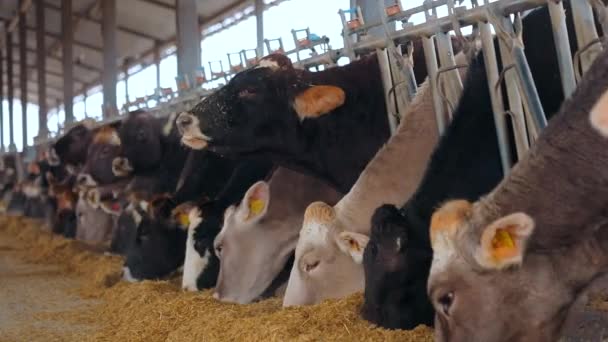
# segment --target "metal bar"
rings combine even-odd
[[[387,50],[382,50],[378,49],[376,53],[377,54],[378,62],[382,79],[385,97],[386,108],[391,135],[396,131],[397,125],[396,117],[394,115],[396,111],[396,104],[393,97],[389,93],[392,88],[391,69],[390,71],[389,60]]]
[[[36,59],[36,66],[38,81],[38,97],[39,101],[38,123],[39,127],[38,134],[39,139],[48,137],[48,130],[46,116],[47,112],[46,95],[46,77],[47,69],[46,71],[45,41],[45,37],[44,33],[46,29],[44,11],[44,0],[36,0],[36,24],[37,28],[36,35],[36,44],[37,48]]]
[[[583,0],[571,1],[570,3],[577,41],[579,50],[598,38],[597,29],[596,31],[592,7],[587,1]],[[597,45],[582,53],[580,60],[582,73],[586,72],[599,52],[601,52],[601,47]]]
[[[102,118],[107,118],[112,117],[118,114],[116,89],[117,81],[117,76],[118,70],[116,64],[117,58],[116,35],[116,0],[104,0],[102,3],[102,35],[104,48],[103,61],[103,71],[102,75],[103,81],[103,109]]]
[[[551,19],[553,30],[553,36],[556,47],[557,57],[559,66],[563,92],[565,97],[569,97],[576,87],[576,83],[573,66],[570,46],[563,4],[562,0],[548,0],[547,3]]]
[[[6,31],[6,40],[7,62],[7,79],[8,99],[9,121],[9,146],[8,148],[9,152],[16,152],[16,147],[14,143],[13,115],[14,98],[13,77],[13,70],[12,35],[10,31]]]
[[[456,66],[450,35],[446,32],[438,32],[436,35],[438,54],[439,54],[439,60],[441,68],[448,68]],[[444,89],[450,102],[450,103],[457,104],[461,95],[463,87],[458,70],[447,71],[445,76],[447,80],[446,84],[448,89]]]
[[[506,72],[504,65],[505,66],[514,64],[508,45],[502,40],[498,38],[499,47],[503,68],[504,78],[506,87],[509,110],[514,127],[514,131],[515,141],[518,159],[521,159],[528,149],[530,145],[528,140],[524,109],[518,87],[517,75],[512,72]],[[507,24],[508,18],[502,17],[503,21]],[[510,28],[509,24],[504,26]]]
[[[511,159],[507,135],[506,124],[504,114],[504,104],[501,92],[495,90],[495,86],[499,80],[499,74],[496,56],[490,24],[483,22],[478,23],[481,37],[485,67],[488,81],[488,85],[494,118],[499,150],[503,171],[503,175],[507,175],[511,167]]]
[[[519,12],[538,7],[545,4],[547,0],[500,0],[502,1],[481,5],[471,9],[461,14],[456,14],[456,18],[461,26],[465,26],[472,25],[481,21],[487,21],[487,17],[486,13],[488,6],[496,10],[496,12],[502,15],[506,15]],[[421,37],[434,35],[438,31],[448,32],[453,29],[453,19],[449,16],[439,18],[435,20],[429,20],[418,25],[395,31],[391,36],[391,39],[395,40],[398,45]],[[359,42],[353,45],[354,51],[358,53],[373,51],[377,48],[383,48],[385,45],[385,39],[373,37],[367,37],[370,38]]]
[[[73,38],[74,34],[73,30],[72,11],[72,0],[62,0],[62,20],[61,24],[62,28],[62,43],[63,49],[62,53],[63,71],[63,89],[64,97],[63,99],[65,115],[65,120],[66,124],[72,123],[74,119],[73,112]]]
[[[160,71],[161,73],[160,66],[160,49],[157,45],[154,51],[154,56],[153,56],[156,69],[156,89],[157,89],[161,88],[160,83]]]
[[[264,13],[264,0],[255,0],[255,4],[256,26],[257,48],[257,57],[261,58],[264,54],[264,27],[263,23]]]
[[[547,125],[547,121],[531,72],[525,56],[523,47],[518,44],[513,44],[512,53],[519,78],[520,86],[524,100],[527,103],[527,107],[533,119],[537,131],[541,131]]]
[[[435,45],[432,37],[423,37],[422,39],[423,47],[429,80],[433,99],[433,103],[439,134],[442,135],[446,126],[445,114],[444,109],[437,85],[436,78],[438,68],[437,59],[435,51]]]
[[[19,15],[19,21],[18,28],[19,42],[20,84],[21,94],[20,95],[21,103],[22,131],[22,150],[25,151],[27,144],[27,93],[28,95],[27,86],[27,66],[26,37],[27,33],[26,28],[26,15],[22,11]],[[23,0],[19,0],[20,6],[23,6]]]

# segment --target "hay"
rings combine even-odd
[[[248,305],[241,305],[222,303],[213,299],[211,290],[195,293],[181,291],[178,278],[168,281],[148,281],[132,284],[119,281],[122,259],[93,252],[89,246],[43,232],[36,228],[37,222],[20,218],[0,218],[0,230],[15,236],[20,240],[23,257],[30,262],[41,263],[56,263],[64,266],[64,271],[82,276],[83,282],[79,295],[100,299],[101,304],[84,309],[73,310],[45,315],[75,324],[94,325],[99,328],[84,339],[80,336],[72,340],[111,341],[222,341],[228,340],[249,341],[353,341],[369,341],[373,340],[392,341],[433,341],[432,328],[421,326],[411,331],[391,331],[379,328],[358,317],[363,295],[357,294],[345,299],[327,301],[319,305],[282,309],[280,299],[271,299]]]

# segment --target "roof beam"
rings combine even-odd
[[[161,7],[168,10],[175,11],[176,8],[175,5],[171,5],[158,0],[139,0],[145,3],[151,4],[156,6]]]
[[[138,31],[134,29],[119,25],[118,24],[117,29],[124,33],[133,35],[141,38],[155,41],[161,39],[151,35],[144,32]],[[91,14],[89,10],[88,12],[80,14],[74,12],[73,17],[79,20],[86,20],[101,26],[101,20],[95,19]],[[61,9],[60,7],[50,3],[45,3],[45,7],[53,10],[60,11]]]
[[[102,69],[96,66],[82,62],[83,61],[74,61],[74,65],[81,67],[88,70],[89,71],[95,72],[99,74],[102,72]],[[60,62],[63,60],[60,57],[52,56],[47,55],[47,58]],[[33,48],[27,47],[26,48],[27,52],[32,53],[36,53],[37,50]],[[18,43],[13,42],[12,46],[18,47]]]
[[[45,74],[58,77],[63,77],[63,74],[59,72],[51,70],[45,69]],[[75,78],[74,77],[74,81],[77,83],[87,83],[87,82],[81,79]],[[30,70],[36,70],[36,65],[28,64],[27,67]],[[13,65],[18,65],[19,63],[20,62],[14,61],[13,60]],[[1,58],[0,60],[5,63],[5,58]]]

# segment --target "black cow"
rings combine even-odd
[[[122,123],[118,122],[114,123],[105,125],[98,128],[94,133],[87,152],[86,161],[77,179],[79,186],[93,187],[91,186],[110,184],[124,178],[124,175],[115,176],[112,165],[115,158],[120,155],[122,148],[122,143],[117,131]]]
[[[76,125],[67,132],[54,143],[49,150],[48,160],[53,165],[63,164],[72,168],[76,168],[83,165],[86,160],[88,148],[92,140],[95,130],[89,122]]]
[[[136,176],[159,177],[161,188],[158,192],[172,192],[176,190],[176,185],[190,151],[181,144],[179,132],[174,124],[175,118],[174,114],[164,119],[159,119],[144,111],[139,110],[129,113],[120,128],[119,134],[122,145],[121,159],[115,161],[115,167],[121,165],[126,166],[127,170],[122,170],[118,167],[114,169],[116,175],[123,175],[130,171]]]
[[[471,62],[462,96],[451,123],[433,154],[425,175],[416,192],[399,212],[394,206],[387,205],[380,207],[373,216],[370,240],[364,252],[365,286],[365,298],[362,314],[364,318],[384,327],[412,329],[419,324],[433,325],[434,316],[432,306],[427,297],[426,286],[432,255],[428,233],[430,218],[433,212],[441,203],[453,198],[460,198],[474,201],[492,189],[503,177],[482,51]],[[550,117],[558,110],[564,98],[561,85],[548,10],[543,8],[532,12],[523,19],[525,50],[545,113]],[[570,14],[568,18],[568,27],[573,49],[577,47]]]
[[[346,66],[315,72],[294,69],[286,56],[274,54],[263,58],[258,67],[239,73],[225,86],[199,103],[188,113],[181,113],[177,120],[178,127],[182,133],[182,142],[195,149],[208,148],[223,155],[241,157],[245,156],[266,157],[280,165],[325,179],[343,193],[348,191],[368,162],[389,136],[389,127],[379,66],[376,55],[365,57]]]

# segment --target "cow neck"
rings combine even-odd
[[[572,96],[565,101],[560,112],[543,131],[537,143],[490,195],[480,203],[480,213],[484,213],[483,221],[490,222],[497,218],[515,212],[524,212],[533,217],[536,228],[531,247],[552,248],[576,241],[582,232],[580,227],[590,227],[606,208],[608,195],[606,188],[608,181],[608,140],[595,131],[589,123],[589,114],[593,106],[604,92],[608,91],[608,59],[605,53],[596,59],[595,63],[586,75],[587,79],[582,82]]]
[[[462,96],[451,121],[435,150],[426,169],[425,174],[415,193],[404,206],[403,211],[411,214],[415,213],[417,223],[408,228],[411,234],[415,234],[419,236],[428,236],[428,223],[433,212],[444,201],[457,198],[476,200],[482,195],[488,192],[499,183],[503,175],[499,154],[496,134],[482,52],[471,61]]]
[[[278,289],[288,281],[295,259],[295,251],[290,254],[290,255],[287,261],[281,270],[262,294],[260,295],[259,299],[266,299],[275,296]]]
[[[304,141],[302,148],[296,159],[286,161],[285,166],[322,170],[319,175],[336,186],[338,190],[344,193],[348,192],[365,166],[390,135],[388,120],[377,57],[373,55],[343,67],[328,69],[321,72],[304,72],[299,75],[300,81],[312,85],[333,85],[342,88],[346,95],[346,101],[342,106],[318,118],[305,119],[302,123],[299,138]]]
[[[433,111],[432,97],[427,80],[420,88],[417,96],[407,110],[395,134],[389,140],[387,144],[380,149],[361,174],[352,188],[336,206],[349,229],[360,232],[369,234],[369,219],[377,207],[385,203],[401,206],[415,190],[422,177],[429,158],[438,139],[437,125]]]

